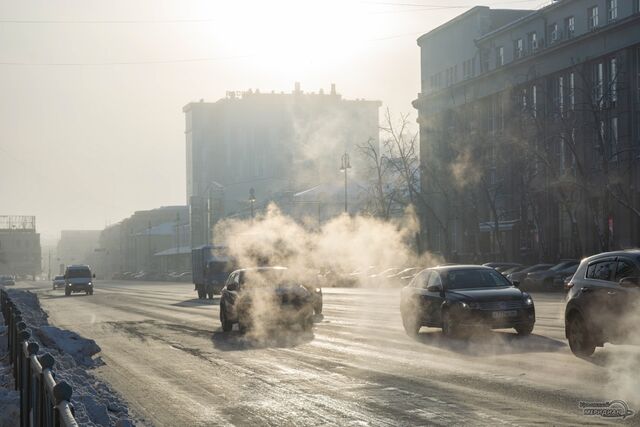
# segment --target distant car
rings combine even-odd
[[[185,272],[182,272],[175,277],[179,280],[183,282],[191,282],[192,280],[192,273],[189,271]]]
[[[515,285],[519,286],[524,280],[530,272],[534,272],[538,271],[547,270],[554,265],[552,264],[548,264],[540,263],[542,264],[537,264],[507,275],[507,279],[511,281]]]
[[[231,331],[233,324],[237,323],[242,333],[256,326],[256,322],[280,325],[298,325],[304,330],[310,330],[313,324],[314,302],[314,295],[307,288],[287,276],[287,267],[257,267],[237,270],[230,274],[222,290],[220,302],[220,319],[223,331],[227,332]]]
[[[15,285],[15,281],[13,277],[11,276],[6,275],[4,276],[0,276],[0,285],[8,286],[12,286]]]
[[[574,266],[567,268],[557,272],[554,276],[553,283],[553,291],[559,291],[566,290],[565,284],[568,283],[577,270],[580,265],[574,265]]]
[[[523,289],[528,290],[544,290],[546,291],[553,290],[555,277],[557,273],[569,268],[579,265],[580,261],[576,260],[563,260],[546,270],[542,270],[531,272],[529,272],[521,283]]]
[[[640,304],[640,249],[603,253],[584,259],[568,284],[567,304],[565,310],[565,333],[571,350],[576,356],[583,357],[591,356],[597,347],[601,347],[608,342],[620,344],[640,344],[637,333],[638,327],[637,323]]]
[[[88,265],[70,265],[66,267],[64,276],[65,286],[65,296],[69,296],[73,293],[84,292],[88,295],[93,295],[94,290],[93,281],[96,275],[92,273]]]
[[[500,272],[503,276],[507,277],[509,274],[521,271],[522,270],[529,267],[530,266],[521,265],[517,265],[519,266],[513,266],[509,268],[501,270]]]
[[[514,328],[519,335],[528,335],[532,332],[535,322],[535,312],[533,300],[528,294],[515,287],[503,276],[491,267],[467,265],[456,265],[425,269],[416,276],[409,285],[403,288],[401,295],[401,313],[403,325],[408,335],[416,335],[422,326],[442,328],[444,336],[452,336],[476,326],[488,327],[493,329],[504,328]]]
[[[510,262],[491,262],[483,264],[483,266],[487,266],[493,268],[497,271],[501,272],[507,269],[514,267],[520,266],[522,264]]]
[[[53,289],[56,290],[57,288],[64,287],[65,285],[65,280],[64,275],[59,275],[55,276],[52,282]]]

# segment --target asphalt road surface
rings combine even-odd
[[[324,319],[318,319],[311,334],[288,334],[261,340],[246,339],[235,330],[225,335],[220,329],[218,301],[197,301],[192,284],[143,282],[97,281],[94,295],[75,294],[65,298],[62,290],[51,291],[48,281],[17,285],[37,290],[52,323],[98,341],[105,365],[95,369],[95,374],[113,385],[128,401],[133,412],[158,426],[237,425],[376,425],[460,425],[601,424],[609,420],[583,415],[578,401],[612,400],[638,386],[637,347],[607,345],[587,361],[572,356],[564,338],[562,315],[564,307],[562,294],[534,295],[538,319],[532,336],[521,338],[511,330],[487,332],[463,341],[444,338],[439,330],[424,327],[417,339],[408,338],[402,329],[399,311],[399,290],[324,289]],[[625,422],[640,423],[640,415]]]

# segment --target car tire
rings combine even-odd
[[[226,314],[226,310],[223,304],[221,304],[220,307],[220,318],[222,329],[224,332],[228,332],[232,331],[233,323],[228,320]]]
[[[70,296],[71,292],[69,290],[65,290],[65,296]]]
[[[315,315],[319,315],[322,314],[323,305],[322,301],[318,302],[314,305],[314,311]]]
[[[409,314],[403,312],[401,316],[404,329],[408,336],[413,337],[417,336],[421,327],[421,325],[418,320],[417,316],[414,314]]]
[[[208,299],[212,300],[214,298],[214,294],[213,291],[208,291],[206,296],[207,296]]]
[[[249,329],[248,325],[240,320],[239,319],[238,326],[239,332],[244,335],[245,334],[247,333]]]
[[[454,319],[452,317],[449,310],[442,310],[442,331],[443,335],[450,338],[458,336],[459,331]]]
[[[586,323],[581,315],[576,313],[571,316],[568,320],[567,329],[567,336],[570,348],[573,354],[579,357],[589,357],[594,353],[596,345],[595,341],[590,336]]]
[[[89,293],[89,295],[93,295],[93,290],[90,290]]]
[[[531,334],[534,328],[534,324],[532,323],[526,323],[528,324],[524,324],[516,326],[514,328],[519,336],[527,336]]]
[[[197,289],[198,299],[204,299],[205,297],[205,292],[203,290],[199,289]]]

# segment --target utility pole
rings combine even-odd
[[[49,248],[48,253],[48,280],[51,280],[51,248]]]
[[[341,158],[342,161],[340,171],[344,171],[344,212],[348,214],[348,205],[347,182],[347,172],[351,167],[348,153],[345,151]]]

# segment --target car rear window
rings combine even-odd
[[[586,274],[586,278],[589,279],[609,281],[613,280],[613,275],[616,269],[616,262],[612,260],[606,260],[592,263],[588,266]]]

